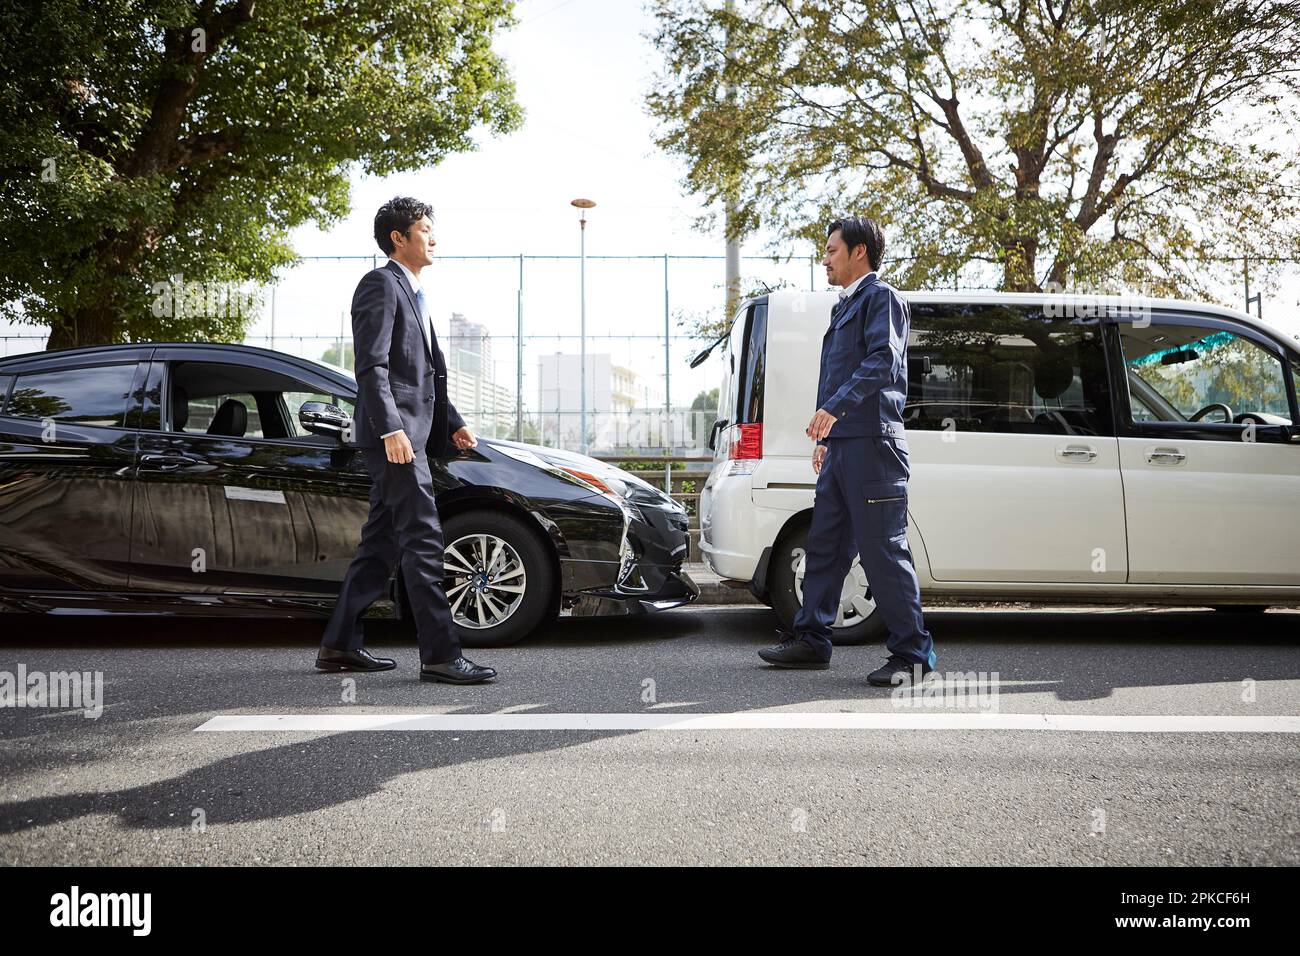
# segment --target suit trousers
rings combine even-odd
[[[388,579],[398,565],[413,616],[422,664],[434,664],[454,660],[462,651],[452,631],[449,604],[445,593],[442,531],[433,491],[429,463],[424,449],[416,448],[414,461],[403,465],[388,462],[383,448],[366,447],[361,453],[371,478],[369,518],[362,527],[360,544],[346,573],[339,598],[323,635],[322,646],[342,650],[359,650],[363,643],[362,617],[373,602],[387,593]]]
[[[793,623],[793,632],[816,649],[826,661],[832,654],[831,628],[837,616],[844,580],[858,553],[877,612],[888,628],[887,650],[910,662],[936,666],[932,635],[924,628],[918,582],[907,538],[907,480],[910,474],[905,437],[827,437],[827,450],[817,482],[812,520],[805,548],[805,570],[802,585],[802,606]]]

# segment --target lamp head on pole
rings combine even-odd
[[[583,198],[578,198],[571,201],[571,205],[580,209],[580,228],[585,229],[585,210],[596,206],[595,202],[591,200]]]

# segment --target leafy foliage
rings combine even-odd
[[[48,0],[41,4],[0,0],[0,108],[7,119],[0,134],[0,222],[6,241],[0,252],[0,317],[52,327],[50,347],[163,338],[238,340],[251,317],[245,308],[174,309],[175,289],[269,282],[275,270],[294,261],[288,232],[308,220],[326,226],[349,210],[348,176],[355,169],[378,176],[426,167],[453,152],[472,149],[475,127],[506,133],[521,122],[511,79],[490,45],[494,32],[512,23],[511,0],[199,0]],[[220,294],[205,294],[201,301],[227,302]]]
[[[1295,0],[790,0],[656,0],[657,27],[652,38],[663,57],[662,75],[646,102],[662,125],[658,144],[687,162],[685,188],[730,210],[727,221],[733,238],[767,228],[780,238],[824,243],[824,224],[836,215],[857,211],[881,219],[893,244],[894,282],[905,287],[952,286],[974,266],[1004,289],[1034,291],[1047,286],[1134,288],[1154,294],[1204,294],[1231,269],[1227,257],[1300,257],[1300,156],[1296,152],[1300,6]]]

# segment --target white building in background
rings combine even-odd
[[[483,325],[468,321],[461,313],[452,313],[447,345],[449,398],[477,434],[486,437],[510,438],[515,434],[516,400],[514,391],[495,383],[495,367],[492,359],[491,336]]]
[[[589,451],[595,455],[619,453],[660,453],[667,445],[679,452],[693,445],[690,409],[676,407],[666,413],[660,384],[656,378],[643,377],[630,368],[615,364],[609,354],[587,353],[587,426]],[[538,403],[536,414],[540,442],[548,446],[580,449],[581,391],[581,355],[558,353],[538,357]]]
[[[462,313],[453,312],[451,316],[448,346],[449,365],[489,381],[494,381],[491,335],[483,325],[469,321]]]

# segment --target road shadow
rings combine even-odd
[[[170,830],[190,826],[201,808],[206,826],[274,820],[328,809],[380,793],[391,780],[403,774],[583,744],[614,733],[532,732],[525,734],[466,733],[453,735],[359,732],[295,740],[279,746],[236,754],[161,780],[122,789],[64,794],[0,803],[0,834],[11,834],[94,815],[110,815],[123,828],[135,830]],[[339,839],[361,838],[365,835],[341,833]]]

